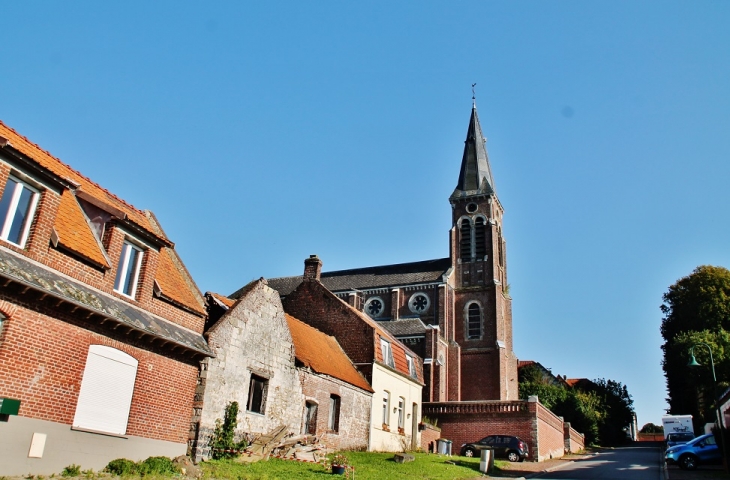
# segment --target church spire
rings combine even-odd
[[[486,140],[483,136],[477,113],[476,105],[474,101],[472,108],[470,120],[466,138],[458,183],[452,197],[462,197],[476,195],[487,195],[495,193],[494,184],[486,148]]]

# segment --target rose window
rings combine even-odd
[[[364,308],[365,312],[370,316],[374,318],[381,316],[383,313],[385,308],[384,303],[381,298],[377,297],[372,297],[365,302]]]
[[[429,299],[427,295],[423,293],[417,293],[410,297],[409,306],[410,310],[414,313],[419,314],[423,313],[427,311],[430,305]]]

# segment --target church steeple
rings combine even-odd
[[[477,113],[475,102],[472,108],[470,120],[465,143],[458,183],[451,198],[478,195],[488,195],[496,193],[486,148],[486,140],[483,135]]]

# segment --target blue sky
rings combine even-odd
[[[154,211],[201,289],[229,294],[253,278],[300,274],[306,256],[318,253],[326,271],[446,257],[451,216],[448,198],[455,187],[471,103],[471,84],[476,82],[477,104],[499,197],[506,210],[504,223],[514,318],[515,351],[520,359],[533,359],[567,377],[610,378],[626,384],[635,401],[639,424],[659,422],[665,406],[659,332],[661,296],[668,286],[700,264],[730,266],[727,182],[730,177],[730,2],[574,2],[382,2],[38,2],[5,3],[1,40],[0,119],[136,207]]]

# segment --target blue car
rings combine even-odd
[[[694,470],[701,464],[721,463],[721,453],[713,434],[706,434],[698,437],[691,441],[685,444],[677,445],[671,447],[666,450],[665,457],[667,464],[677,464],[681,469]]]

